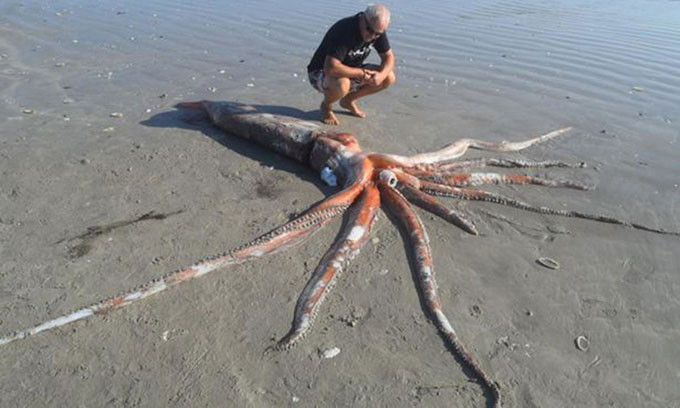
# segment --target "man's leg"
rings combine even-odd
[[[356,101],[360,98],[379,92],[389,87],[395,83],[396,79],[394,73],[390,72],[383,82],[377,86],[368,85],[368,84],[361,87],[355,91],[347,94],[340,100],[340,104],[343,108],[347,109],[354,115],[358,117],[363,118],[367,115],[357,106]]]
[[[336,78],[328,76],[324,76],[323,82],[324,92],[324,99],[322,102],[320,107],[322,115],[322,121],[327,124],[334,125],[338,125],[339,122],[332,109],[333,104],[344,96],[348,94],[350,87],[350,82],[349,78]]]

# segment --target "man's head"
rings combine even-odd
[[[384,33],[388,26],[390,21],[390,12],[383,4],[374,4],[373,5],[369,5],[363,13],[363,18],[360,24],[360,29],[363,39],[368,42],[373,41],[383,33]]]

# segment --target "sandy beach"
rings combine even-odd
[[[306,64],[331,23],[364,9],[362,2],[227,2],[130,1],[98,2],[28,0],[0,4],[0,338],[128,290],[264,234],[335,191],[308,168],[204,123],[187,123],[173,106],[180,102],[208,99],[260,104],[275,112],[318,121],[320,97],[307,83]],[[322,255],[336,238],[341,221],[335,221],[302,246],[198,279],[131,306],[0,347],[0,407],[486,407],[489,399],[450,353],[421,306],[400,233],[383,215],[370,240],[340,279],[322,307],[310,334],[292,351],[264,354],[290,327],[297,298]],[[392,15],[389,36],[396,58],[396,86],[361,102],[368,118],[357,119],[337,110],[341,130],[356,134],[364,149],[406,155],[435,150],[457,139],[521,140],[571,125],[569,134],[515,154],[470,153],[466,157],[495,157],[587,163],[585,168],[528,170],[530,174],[577,180],[595,187],[590,191],[527,186],[493,186],[488,189],[538,205],[603,214],[669,231],[680,231],[680,3],[666,0],[599,2],[559,1],[388,2]],[[494,204],[450,200],[445,203],[468,213],[481,232],[475,237],[421,211],[431,242],[443,306],[462,341],[503,389],[504,407],[680,407],[680,237],[656,234],[613,225],[537,214]],[[559,262],[559,270],[546,268],[535,261],[545,256]],[[588,349],[580,350],[574,341],[580,336],[588,338]],[[334,358],[323,358],[324,350],[339,348]]]

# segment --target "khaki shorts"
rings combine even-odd
[[[323,70],[315,70],[308,73],[308,78],[311,86],[319,92],[324,93],[324,89],[323,84],[325,76]],[[350,92],[354,92],[360,88],[362,84],[362,80],[351,78],[350,81]],[[363,64],[361,68],[372,70],[378,70],[379,66],[372,64]]]

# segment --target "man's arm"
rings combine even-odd
[[[366,80],[370,75],[371,71],[360,68],[351,67],[342,63],[339,59],[329,55],[325,57],[324,70],[324,74],[333,77],[338,78],[345,77]]]
[[[377,85],[382,83],[389,74],[393,71],[394,65],[394,55],[391,49],[383,53],[379,54],[381,61],[380,69],[377,73],[373,78],[375,84]]]

